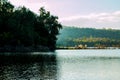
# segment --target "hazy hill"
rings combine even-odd
[[[57,45],[60,46],[74,46],[80,44],[87,44],[89,46],[95,46],[97,44],[103,44],[101,45],[106,44],[104,45],[109,46],[118,45],[116,46],[120,45],[120,30],[108,29],[100,29],[88,28],[84,28],[68,27],[62,27],[64,28],[60,31],[60,35],[58,37]]]

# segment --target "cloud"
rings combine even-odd
[[[60,21],[70,21],[82,19],[91,20],[95,20],[97,22],[105,22],[103,21],[111,22],[115,22],[120,21],[120,11],[115,11],[117,12],[109,13],[93,13],[86,15],[81,15],[73,16],[62,18],[60,18]]]
[[[17,7],[22,6],[24,6],[28,8],[36,13],[38,13],[38,12],[41,6],[42,7],[48,7],[46,2],[45,1],[37,0],[9,0],[11,3]]]
[[[91,27],[104,28],[102,27],[113,28],[119,28],[120,30],[120,11],[114,11],[116,12],[108,13],[93,13],[86,15],[79,15],[67,17],[61,18],[58,20],[64,25],[69,25],[78,26],[82,26],[85,27],[83,26]]]
[[[41,3],[45,1],[46,0],[25,0],[26,2],[34,4],[32,3]]]

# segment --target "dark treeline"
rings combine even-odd
[[[28,9],[24,7],[20,7],[16,8],[11,3],[6,0],[0,0],[0,47],[9,46],[26,46],[24,47],[31,46],[35,47],[39,46],[43,46],[49,48],[50,50],[54,50],[56,46],[56,43],[57,37],[55,36],[59,34],[59,30],[62,28],[61,24],[57,21],[59,17],[51,15],[49,11],[46,11],[43,7],[39,9],[39,15],[38,15],[34,13]]]
[[[60,46],[66,46],[70,47],[68,46],[73,46],[82,44],[85,45],[85,44],[89,47],[103,46],[110,47],[120,47],[120,30],[108,29],[100,29],[88,28],[84,28],[68,27],[62,27],[64,28],[60,31],[61,35],[58,36],[58,38],[57,45]]]

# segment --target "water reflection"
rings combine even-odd
[[[26,55],[25,56],[21,55],[23,56],[20,55],[16,57],[17,56],[3,56],[1,59],[0,57],[0,62],[3,62],[0,65],[0,79],[3,80],[57,80],[57,67],[56,56],[54,54],[50,55],[47,54],[43,55],[37,54],[35,55],[30,55],[32,56],[28,55],[30,56]]]

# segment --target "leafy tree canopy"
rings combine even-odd
[[[49,11],[46,11],[43,7],[39,9],[39,15],[37,15],[25,7],[18,7],[16,10],[14,7],[11,3],[6,0],[0,0],[0,46],[10,45],[15,46],[40,46],[38,45],[47,47],[51,50],[54,50],[56,46],[56,42],[57,38],[56,36],[59,34],[59,30],[63,27],[62,26],[58,21],[58,17],[56,16],[51,15]]]

